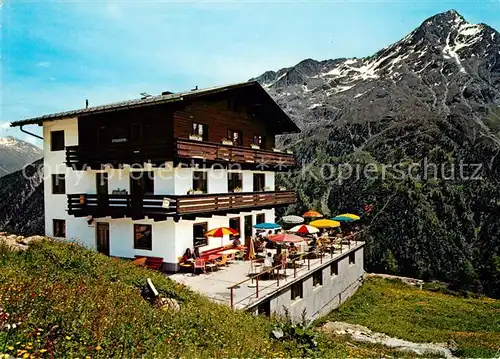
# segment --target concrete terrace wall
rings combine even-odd
[[[323,265],[310,273],[307,277],[294,280],[290,280],[288,285],[259,302],[251,305],[248,310],[259,315],[259,309],[268,305],[271,312],[284,316],[286,309],[293,320],[300,320],[304,311],[308,320],[314,320],[328,313],[337,307],[354,294],[361,285],[364,272],[363,265],[363,247],[358,247],[345,252],[342,256],[331,260],[325,260]],[[291,297],[292,285],[298,283],[302,283],[302,298],[298,298],[293,301]],[[322,272],[322,285],[313,286],[313,277],[318,272]],[[338,274],[331,274],[331,265],[337,262]],[[350,264],[349,256],[352,252],[355,257],[355,263]]]

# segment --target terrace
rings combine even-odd
[[[168,275],[171,279],[188,286],[194,290],[208,296],[213,300],[230,306],[237,309],[248,309],[267,299],[273,294],[291,285],[295,282],[305,278],[320,269],[324,268],[364,246],[364,242],[358,241],[356,235],[347,237],[331,246],[314,253],[307,253],[299,259],[289,262],[286,269],[282,269],[281,265],[274,267],[270,273],[255,267],[255,261],[237,260],[227,266],[214,271],[208,271],[204,274],[184,273],[180,272]]]

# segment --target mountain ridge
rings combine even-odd
[[[0,177],[16,171],[20,169],[25,165],[33,162],[43,156],[43,150],[40,148],[28,142],[16,138],[12,136],[8,136],[6,137],[0,137]]]

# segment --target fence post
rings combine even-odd
[[[231,305],[231,309],[234,309],[234,302],[233,289],[235,288],[231,287],[230,290]]]
[[[259,296],[259,275],[257,275],[256,278],[256,298],[260,297]]]
[[[310,270],[310,258],[308,255],[308,270]]]
[[[297,275],[296,266],[296,260],[292,263],[294,263],[294,277],[295,279]]]
[[[279,268],[280,267],[276,268],[277,272],[277,286],[279,286]]]

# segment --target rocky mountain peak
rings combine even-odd
[[[42,149],[30,143],[11,136],[0,137],[0,176],[2,176],[22,168],[26,164],[30,163],[42,157],[44,153]]]

